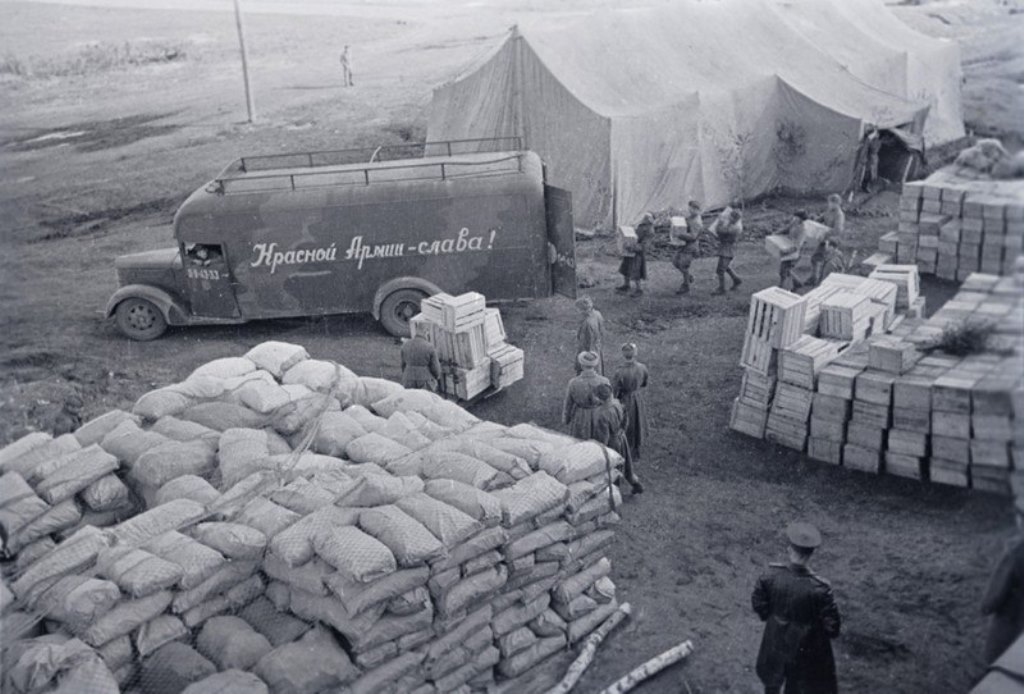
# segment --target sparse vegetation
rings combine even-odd
[[[956,356],[968,356],[987,352],[988,343],[996,328],[993,322],[974,319],[954,322],[947,324],[942,333],[932,344],[928,346],[927,351],[939,351]]]
[[[188,58],[188,43],[183,41],[164,41],[160,40],[116,43],[100,43],[90,44],[71,54],[47,58],[32,57],[25,59],[9,53],[0,58],[0,75],[41,79],[87,75],[125,68],[182,61]]]

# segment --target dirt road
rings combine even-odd
[[[180,379],[201,361],[240,353],[267,338],[301,343],[315,356],[338,360],[364,375],[398,376],[397,347],[367,316],[288,320],[225,328],[173,330],[156,343],[128,343],[97,313],[115,286],[113,256],[168,244],[170,215],[180,199],[241,153],[339,147],[422,138],[431,86],[485,52],[490,40],[507,28],[511,3],[474,14],[463,8],[441,19],[411,2],[404,13],[318,17],[258,14],[248,18],[261,123],[246,126],[230,13],[95,8],[5,3],[9,18],[0,35],[13,54],[42,68],[66,65],[88,39],[116,42],[158,39],[183,50],[187,57],[136,67],[43,78],[0,73],[0,226],[0,295],[4,303],[0,336],[0,442],[44,422],[63,394],[73,390],[85,395],[87,416],[126,406],[148,389]],[[638,609],[632,622],[607,641],[579,691],[594,691],[644,660],[687,637],[697,648],[687,664],[670,670],[643,688],[645,692],[758,692],[752,669],[761,631],[748,600],[757,573],[782,554],[781,528],[797,516],[818,524],[826,539],[815,568],[832,581],[845,623],[835,648],[844,692],[964,692],[981,671],[980,648],[983,625],[977,606],[990,566],[1011,526],[1007,504],[994,496],[851,473],[728,431],[729,405],[739,386],[738,360],[750,292],[772,284],[775,270],[757,243],[742,243],[735,269],[746,279],[742,293],[712,298],[713,262],[699,261],[694,294],[675,297],[676,273],[666,261],[654,261],[649,292],[637,301],[614,293],[615,260],[602,240],[580,243],[581,262],[598,283],[588,291],[609,322],[609,346],[635,340],[652,372],[653,443],[640,464],[648,492],[628,500],[612,555],[619,591]],[[573,306],[558,298],[503,307],[510,340],[527,351],[527,378],[513,389],[476,407],[478,415],[506,423],[531,420],[557,428],[561,396],[572,365]],[[894,225],[894,196],[888,194],[848,220],[866,246]],[[754,227],[770,227],[807,201],[777,199],[747,211]],[[346,42],[354,46],[357,87],[342,89],[335,50]],[[935,284],[927,290],[935,301],[951,288]],[[992,62],[1003,83],[1009,58]]]

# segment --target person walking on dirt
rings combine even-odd
[[[602,314],[595,308],[591,297],[582,297],[576,301],[575,305],[581,316],[581,321],[578,327],[576,337],[576,355],[585,352],[593,352],[598,355],[599,361],[597,373],[604,374],[602,349],[603,343],[604,322]],[[582,371],[577,357],[575,365],[577,375]]]
[[[672,241],[678,245],[672,261],[673,265],[682,273],[683,281],[676,293],[681,295],[689,293],[693,278],[690,273],[690,269],[697,254],[699,237],[703,230],[702,210],[699,201],[692,200],[688,202],[687,212],[684,218],[686,222],[686,229],[679,232],[672,231]]]
[[[631,485],[633,494],[643,493],[644,489],[636,475],[633,465],[633,458],[626,434],[627,417],[619,400],[613,397],[613,389],[611,385],[601,384],[594,390],[599,403],[594,416],[594,430],[593,439],[619,453],[624,458],[626,479]]]
[[[786,534],[789,544],[788,563],[772,563],[757,581],[751,600],[753,609],[765,626],[756,665],[756,672],[764,687],[765,694],[779,694],[785,688],[786,694],[836,694],[838,687],[835,664],[831,643],[840,633],[840,615],[829,583],[815,574],[808,566],[810,557],[821,542],[820,532],[810,523],[794,522],[787,527]]]
[[[985,646],[985,657],[987,662],[991,664],[1024,632],[1024,498],[1018,496],[1015,500],[1015,517],[1018,533],[1008,544],[1004,553],[990,579],[988,587],[982,603],[982,613],[990,616],[990,624]]]
[[[345,45],[341,54],[340,59],[343,75],[344,86],[349,87],[354,86],[351,64],[350,49],[349,45]]]
[[[809,215],[803,210],[799,210],[794,213],[788,226],[781,234],[787,236],[794,245],[793,250],[780,257],[779,278],[779,287],[785,289],[796,289],[799,283],[791,273],[799,260],[801,247],[803,242],[803,225]]]
[[[570,435],[585,440],[593,438],[594,432],[594,416],[599,402],[595,392],[597,387],[602,384],[610,385],[609,380],[595,371],[601,361],[596,353],[588,351],[579,354],[578,359],[582,372],[570,380],[567,388],[563,410],[563,423],[568,425]]]
[[[623,257],[618,271],[623,277],[623,284],[615,289],[619,292],[629,292],[631,282],[635,285],[630,295],[637,296],[643,294],[642,281],[647,279],[646,255],[654,230],[654,216],[646,211],[636,226],[635,230],[637,239],[635,253],[631,256]]]
[[[627,343],[622,346],[622,353],[625,363],[619,366],[612,378],[613,394],[622,404],[626,419],[625,432],[628,445],[634,460],[639,460],[641,448],[649,438],[649,429],[645,391],[649,382],[649,371],[645,364],[635,360],[638,350],[636,343]]]
[[[812,283],[816,286],[822,282],[825,276],[825,268],[831,254],[835,252],[838,242],[845,229],[845,214],[843,210],[841,197],[837,194],[830,194],[827,200],[827,207],[822,216],[822,223],[830,229],[818,242],[811,259],[812,269]]]
[[[441,373],[440,364],[433,345],[423,337],[418,335],[406,340],[402,346],[401,351],[402,384],[405,388],[422,389],[436,392]]]
[[[741,285],[742,281],[731,268],[735,250],[735,245],[742,232],[742,213],[737,209],[731,209],[726,217],[720,217],[715,223],[715,230],[718,240],[716,275],[718,279],[718,289],[711,293],[721,295],[726,293],[725,278],[727,273],[733,283],[731,289],[735,289]]]

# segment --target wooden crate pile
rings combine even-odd
[[[803,336],[805,303],[802,297],[777,287],[772,287],[755,293],[752,297],[741,362],[744,372],[740,393],[733,403],[730,425],[734,430],[759,438],[765,436],[774,396],[778,396],[776,382],[780,350],[790,346]],[[782,414],[777,414],[774,423],[788,432],[786,441],[794,444],[800,437],[798,423],[787,423]],[[801,425],[806,431],[806,416]]]
[[[971,393],[971,479],[973,488],[1004,494],[1009,494],[1012,471],[1022,469],[1021,453],[1024,440],[1024,427],[1019,425],[1024,417],[1021,407],[1024,390],[1024,375],[1021,368],[1021,355],[1007,356],[976,383]],[[1014,427],[1015,416],[1017,423]]]
[[[791,345],[780,351],[778,373],[778,377],[780,381],[808,389],[813,391],[818,372],[850,344],[843,341],[822,339],[808,335],[804,335]]]
[[[421,312],[410,321],[413,335],[421,335],[435,346],[442,369],[441,391],[467,401],[492,387],[501,389],[523,378],[523,353],[521,349],[508,344],[500,313],[497,308],[486,308],[484,296],[474,291],[457,296],[440,293],[424,299],[421,303]]]
[[[843,450],[846,441],[846,429],[851,413],[856,379],[867,366],[866,354],[862,345],[854,345],[840,357],[820,370],[818,377],[817,390],[813,398],[808,449],[809,457],[836,465],[842,464]]]
[[[906,312],[918,301],[920,294],[920,285],[919,270],[916,265],[905,265],[883,264],[874,269],[869,275],[869,279],[884,281],[896,285],[897,289],[894,307],[896,311]]]
[[[900,264],[915,263],[921,272],[952,280],[962,280],[972,272],[1011,275],[1014,259],[1024,251],[1024,183],[1017,181],[989,181],[964,179],[957,176],[948,168],[937,172],[924,181],[904,184],[899,204],[899,224],[895,239],[887,234],[880,243],[878,251],[891,255]]]
[[[875,303],[867,296],[850,292],[837,292],[823,301],[820,306],[819,333],[824,337],[850,341],[863,340],[875,330],[884,321],[885,307]]]

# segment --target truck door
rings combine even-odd
[[[185,244],[183,250],[183,262],[192,314],[197,316],[229,318],[239,316],[239,310],[235,299],[233,283],[223,247],[216,244]]]
[[[577,294],[577,284],[575,260],[575,241],[572,211],[571,192],[545,184],[545,208],[551,267],[552,288],[553,292],[575,299]]]

